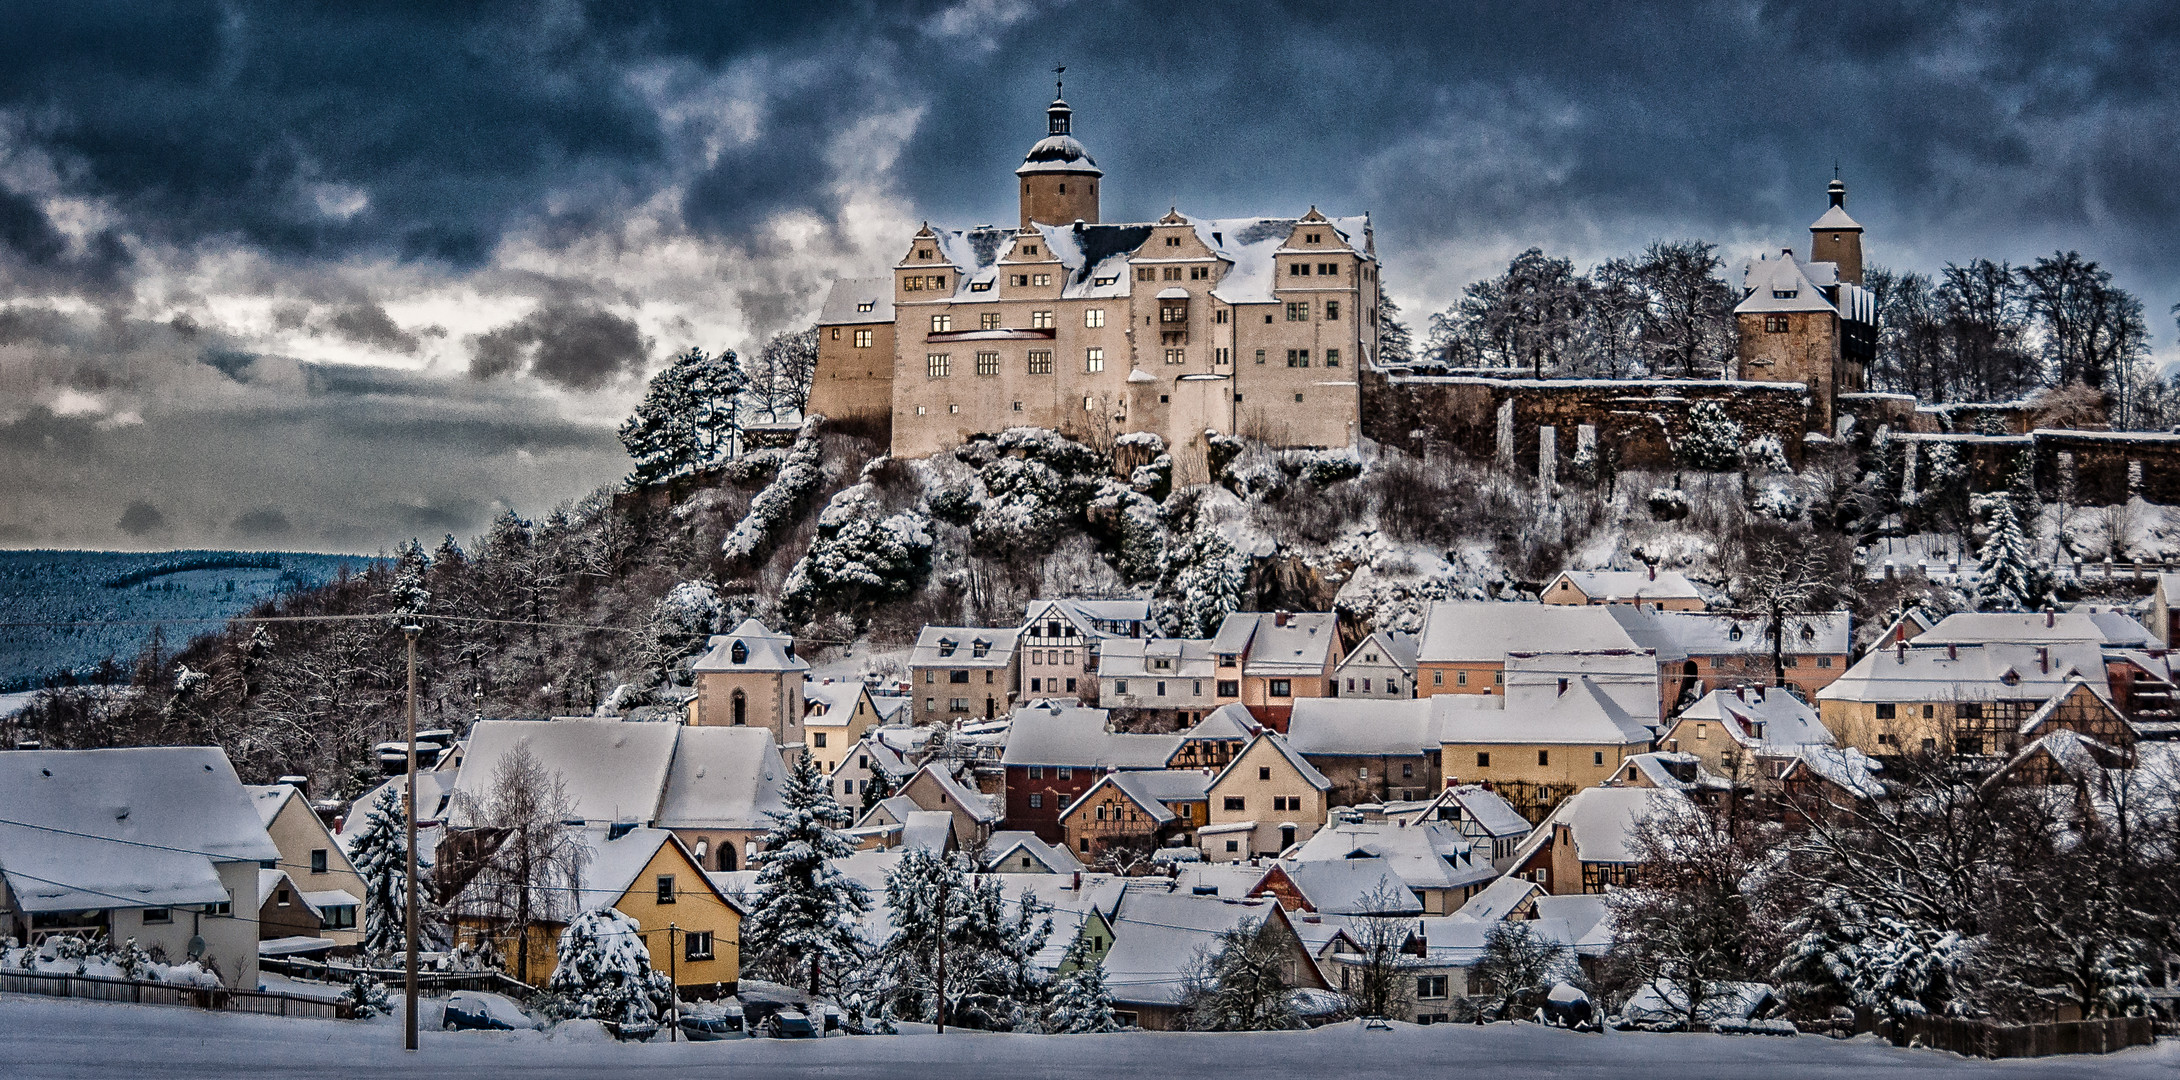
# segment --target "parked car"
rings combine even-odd
[[[538,1023],[513,1001],[501,995],[475,991],[457,991],[449,995],[444,1009],[442,1027],[448,1030],[521,1030],[538,1028]]]
[[[807,1038],[818,1037],[819,1031],[806,1014],[797,1009],[780,1009],[767,1018],[764,1025],[764,1033],[771,1038]]]
[[[704,1003],[684,1007],[680,1022],[681,1032],[692,1041],[715,1041],[741,1035],[744,1030],[744,1010],[739,1004]]]

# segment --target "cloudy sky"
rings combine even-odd
[[[1012,222],[1012,168],[1041,131],[1053,64],[1064,62],[1079,133],[1106,172],[1105,217],[1363,211],[1373,213],[1388,286],[1413,315],[1446,305],[1467,282],[1531,244],[1590,263],[1660,237],[1704,236],[1737,254],[1804,240],[1836,160],[1875,262],[1912,269],[2078,248],[2146,300],[2161,355],[2174,355],[2170,307],[2180,296],[2180,6],[2152,2],[1989,6],[1922,3],[1547,4],[1067,3],[980,0],[947,4],[117,3],[9,4],[0,41],[0,546],[382,549],[407,536],[471,535],[504,506],[535,515],[617,477],[626,467],[611,433],[651,370],[684,345],[742,349],[812,318],[830,276],[882,271],[919,222]]]

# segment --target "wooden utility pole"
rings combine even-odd
[[[417,879],[417,692],[416,641],[422,627],[412,623],[403,627],[407,656],[407,741],[405,877],[404,881],[406,938],[405,981],[405,1049],[412,1052],[418,1049],[418,963],[419,957]]]
[[[939,916],[936,965],[936,1034],[944,1035],[947,1005],[946,990],[946,942],[947,938],[949,882],[942,875],[938,895],[938,912]]]
[[[670,922],[668,947],[669,957],[669,981],[673,989],[669,1041],[678,1041],[679,1002],[678,991],[678,953],[676,942],[678,927],[677,923]]]

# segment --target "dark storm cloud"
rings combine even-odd
[[[361,344],[374,345],[392,352],[414,353],[421,342],[416,334],[402,330],[380,304],[366,301],[348,305],[335,312],[330,319],[330,326],[347,339]]]
[[[148,502],[138,500],[128,504],[115,526],[132,537],[141,538],[168,528],[169,524],[164,514]]]
[[[240,536],[250,538],[283,536],[293,531],[293,526],[282,509],[276,507],[264,507],[241,514],[232,522],[230,528]]]
[[[518,321],[471,339],[471,376],[488,379],[527,369],[530,373],[572,389],[593,390],[642,369],[652,345],[631,319],[581,304],[555,302],[544,305]]]

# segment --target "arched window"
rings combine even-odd
[[[734,726],[745,726],[747,717],[747,701],[745,693],[738,688],[732,693],[731,721]]]
[[[744,642],[737,640],[732,645],[730,651],[730,658],[732,663],[738,665],[746,664],[748,660],[749,650]]]
[[[719,847],[717,858],[719,871],[730,872],[737,870],[737,854],[732,844],[722,840]]]

